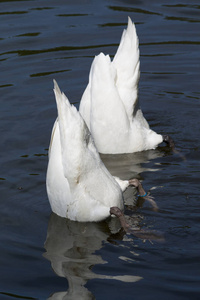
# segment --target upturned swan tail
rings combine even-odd
[[[113,64],[117,71],[117,76],[116,85],[121,98],[125,106],[128,116],[132,117],[135,108],[137,104],[138,96],[138,84],[140,76],[140,62],[139,41],[134,24],[128,16],[128,23],[127,28],[123,32],[119,46],[113,60]]]
[[[90,133],[85,123],[80,114],[77,110],[75,106],[71,105],[68,99],[65,94],[61,92],[55,80],[54,81],[54,91],[57,105],[59,130],[60,136],[61,150],[63,169],[65,177],[69,180],[72,178],[75,180],[80,176],[80,166],[82,159],[84,148],[87,147],[88,140],[91,138]]]

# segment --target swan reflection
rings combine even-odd
[[[110,228],[112,228],[112,232],[117,232],[121,226],[116,218],[114,218],[109,222],[93,223],[81,223],[68,220],[69,219],[62,218],[54,214],[52,214],[49,221],[47,236],[45,244],[46,251],[43,256],[49,260],[50,260],[52,268],[58,276],[67,278],[68,284],[68,290],[65,292],[54,293],[49,299],[95,299],[92,294],[85,286],[88,280],[96,278],[101,279],[113,279],[125,282],[135,282],[143,278],[136,276],[129,275],[117,276],[109,276],[101,274],[95,274],[92,269],[93,266],[99,264],[106,264],[106,261],[103,260],[101,256],[96,254],[95,252],[103,247],[102,242],[112,240]]]
[[[143,278],[131,275],[116,276],[109,276],[101,274],[95,274],[91,268],[98,264],[106,264],[107,262],[103,260],[101,256],[95,253],[102,248],[105,241],[115,243],[116,239],[123,239],[125,233],[120,230],[121,226],[117,218],[111,218],[110,222],[92,223],[83,223],[71,221],[65,218],[62,218],[53,213],[50,218],[48,228],[47,236],[45,244],[46,253],[44,255],[51,263],[53,269],[58,276],[66,278],[68,283],[68,290],[64,292],[59,292],[52,295],[49,299],[57,300],[70,299],[94,299],[94,296],[85,286],[88,280],[93,279],[113,279],[128,282],[135,282]],[[157,149],[138,153],[110,155],[101,155],[102,160],[113,176],[117,176],[123,179],[135,177],[140,177],[140,173],[147,171],[158,171],[157,167],[153,165],[152,160],[165,155],[164,151]],[[131,207],[131,211],[136,210],[136,206],[144,206],[141,198],[139,203],[134,196],[136,189],[128,188],[124,195],[125,204]],[[137,227],[142,220],[142,216],[134,213],[134,218],[130,221]],[[151,168],[147,167],[150,161]]]
[[[148,165],[149,162],[165,155],[165,151],[157,149],[134,153],[120,154],[101,154],[101,158],[106,167],[113,176],[117,176],[123,180],[127,180],[127,178],[134,178],[139,176],[137,175],[143,172],[150,171],[152,171],[150,172],[161,170],[155,165],[154,165],[150,167]]]

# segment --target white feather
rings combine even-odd
[[[122,192],[128,185],[128,181],[116,180],[109,172],[101,160],[94,143],[93,139],[87,126],[79,113],[74,106],[70,104],[66,96],[60,90],[56,82],[54,82],[54,90],[58,112],[58,117],[53,127],[49,152],[49,159],[46,182],[48,196],[52,210],[57,214],[63,217],[78,221],[100,221],[110,216],[110,207],[116,206],[123,210],[123,197]]]
[[[150,129],[148,124],[139,106],[138,97],[138,83],[140,75],[139,44],[135,26],[129,17],[127,29],[123,33],[117,52],[112,62],[109,56],[102,53],[95,57],[92,64],[90,72],[88,85],[82,97],[79,110],[87,125],[91,132],[98,150],[101,153],[129,153],[157,148],[155,147],[163,141],[163,137]]]

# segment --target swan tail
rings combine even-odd
[[[89,131],[85,123],[80,114],[77,110],[75,106],[71,105],[68,99],[65,94],[61,92],[56,81],[54,79],[54,91],[57,105],[58,115],[58,121],[59,127],[61,148],[62,160],[64,175],[68,180],[72,179],[77,182],[77,179],[80,175],[80,166],[83,154],[84,148],[84,142],[87,138],[87,135],[90,135]]]
[[[139,42],[134,23],[131,20],[128,16],[128,22],[127,29],[125,29],[122,35],[120,43],[117,51],[113,60],[113,63],[117,71],[117,80],[116,84],[118,88],[119,93],[124,104],[126,108],[127,113],[130,117],[133,115],[135,107],[137,106],[138,98],[138,84],[140,76]]]
[[[116,70],[112,64],[109,55],[105,55],[101,52],[94,60],[92,65],[91,76],[91,93],[90,116],[90,129],[95,141],[98,151],[102,153],[106,153],[105,150],[108,146],[113,144],[113,149],[117,138],[121,140],[127,133],[128,135],[127,129],[129,126],[129,122],[124,105],[120,98],[118,91],[116,87]],[[106,134],[104,135],[104,131]],[[123,145],[123,139],[122,142]]]
[[[61,142],[65,143],[68,135],[71,134],[76,135],[76,131],[78,135],[79,134],[80,134],[81,129],[83,126],[84,121],[82,119],[75,106],[70,104],[69,100],[68,99],[65,94],[61,92],[59,87],[56,81],[54,79],[54,92],[56,100],[57,107],[58,113],[58,118],[60,130],[60,134],[62,138]]]
[[[109,106],[114,119],[113,112],[116,112],[116,107],[120,112],[120,106],[123,115],[122,120],[130,122],[132,119],[133,113],[136,113],[138,106],[138,83],[140,75],[139,65],[140,67],[139,54],[139,50],[138,39],[134,23],[128,17],[128,25],[122,34],[121,41],[112,63],[109,56],[101,53],[95,57],[92,63],[89,75],[89,82],[83,94],[80,104],[79,110],[87,125],[95,139],[96,143],[96,136],[92,128],[94,117],[94,111],[93,111],[95,104],[93,100],[94,98],[97,103],[96,97],[101,99],[100,105],[103,107],[103,115],[101,110],[99,111],[102,116],[107,112],[108,114]],[[112,96],[107,99],[108,93]],[[124,130],[123,125],[121,130]],[[96,103],[97,109],[99,107]],[[91,119],[93,115],[93,121]],[[115,122],[116,125],[119,122]]]
[[[91,98],[90,88],[91,89],[90,79],[89,82],[83,94],[80,102],[79,111],[81,115],[86,123],[89,129],[90,129],[90,114]]]
[[[110,72],[109,68],[111,63],[109,55],[106,56],[102,53],[98,54],[100,55],[95,56],[95,57],[92,62],[89,74],[89,81],[87,86],[82,96],[80,103],[79,110],[89,129],[91,130],[91,126],[92,104],[92,99],[95,99],[96,95],[96,92],[101,94],[103,99],[103,97],[105,89],[105,81],[108,87],[108,83],[110,83],[111,79],[109,78]],[[93,103],[93,107],[95,105],[94,101]]]

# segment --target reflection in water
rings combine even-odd
[[[162,157],[165,155],[164,151],[161,151],[158,149],[154,150],[150,150],[141,152],[134,153],[120,154],[101,154],[101,157],[104,163],[110,172],[113,176],[117,176],[124,180],[125,180],[136,177],[141,173],[147,171],[158,171],[158,169],[156,168],[150,168],[143,166],[146,164],[150,161],[157,158]]]
[[[199,184],[200,172],[199,108],[200,100],[199,77],[200,45],[199,41],[200,1],[154,1],[113,0],[93,1],[89,0],[25,1],[3,0],[0,5],[1,45],[0,54],[2,75],[0,83],[1,97],[1,149],[0,162],[1,166],[0,237],[1,266],[0,271],[1,284],[0,299],[45,299],[54,291],[65,291],[53,295],[52,299],[69,299],[73,291],[71,282],[77,283],[79,291],[91,298],[90,292],[83,289],[83,284],[87,281],[86,270],[92,276],[96,276],[93,272],[111,275],[130,274],[144,276],[145,280],[130,284],[98,279],[93,292],[93,280],[89,280],[87,286],[97,299],[146,299],[152,298],[165,300],[190,299],[199,299],[200,290],[199,261],[200,237]],[[166,148],[149,152],[111,157],[109,161],[103,156],[106,164],[113,174],[123,179],[136,176],[142,180],[145,188],[161,185],[163,189],[153,193],[160,209],[158,214],[145,208],[142,223],[150,229],[154,226],[165,232],[167,239],[165,246],[145,244],[135,239],[133,243],[128,241],[129,235],[124,236],[123,242],[117,241],[118,247],[104,241],[111,237],[106,225],[92,224],[90,228],[95,228],[93,240],[97,240],[97,234],[101,234],[98,245],[93,243],[81,231],[77,232],[67,228],[71,222],[52,216],[49,225],[45,256],[50,260],[43,264],[41,256],[41,239],[46,226],[46,217],[50,210],[44,187],[47,158],[43,156],[35,156],[34,153],[47,153],[43,150],[48,147],[51,127],[55,117],[55,105],[52,92],[52,79],[57,79],[65,88],[65,92],[77,107],[88,80],[88,73],[93,57],[100,52],[115,54],[121,32],[126,25],[128,14],[136,22],[140,41],[142,68],[140,84],[140,96],[143,110],[152,128],[161,133],[169,132],[177,144],[187,156],[187,161],[183,163],[176,155],[171,155]],[[49,269],[50,262],[57,273],[64,278],[51,276]],[[84,271],[84,249],[89,257]],[[160,172],[146,172],[146,168],[160,169]],[[70,251],[70,246],[77,258],[73,260]],[[134,190],[130,188],[126,193],[133,194]],[[80,246],[80,257],[75,243]],[[59,288],[64,279],[66,286]],[[136,259],[133,263],[126,261],[132,258]],[[131,251],[135,251],[138,256],[132,255]],[[90,264],[97,264],[92,270]],[[68,286],[67,279],[71,285],[67,293]],[[130,195],[130,205],[134,196]],[[59,280],[52,284],[55,277]],[[115,262],[120,263],[115,269]],[[76,296],[77,300],[85,297]],[[82,241],[85,237],[85,248]],[[109,261],[115,255],[115,260]],[[35,176],[27,174],[41,174]],[[24,154],[28,157],[19,157]]]
[[[110,239],[111,233],[107,222],[98,223],[81,223],[68,220],[69,219],[62,218],[52,213],[49,223],[46,241],[45,244],[46,253],[44,255],[51,263],[53,269],[58,276],[66,278],[69,286],[68,291],[53,294],[49,299],[94,299],[94,296],[84,286],[88,280],[96,278],[101,279],[113,279],[125,282],[135,282],[143,278],[142,277],[129,275],[117,276],[111,276],[96,274],[92,271],[92,267],[97,264],[104,264],[107,262],[102,259],[100,255],[95,254],[96,251],[102,248],[102,242]],[[116,226],[119,226],[112,218],[112,227],[117,230]]]
[[[68,290],[65,292],[54,293],[49,299],[93,299],[94,297],[85,286],[88,280],[96,278],[101,279],[113,279],[128,282],[135,282],[143,278],[142,277],[129,275],[117,276],[109,276],[101,274],[95,274],[92,270],[92,266],[99,264],[107,264],[100,255],[94,253],[101,249],[104,241],[113,243],[113,238],[123,238],[124,232],[120,232],[120,225],[117,218],[111,218],[110,222],[92,223],[82,223],[71,221],[67,219],[59,217],[52,213],[49,223],[47,237],[45,244],[46,253],[44,255],[51,263],[53,269],[58,276],[67,278],[68,284]],[[143,167],[143,165],[154,159],[164,156],[164,152],[157,149],[138,153],[113,155],[101,155],[103,161],[112,175],[125,179],[140,176],[137,174],[147,171],[157,171],[156,168]],[[129,188],[124,195],[126,205],[131,206],[131,212],[135,211],[134,207],[136,204],[136,198],[133,197],[134,189]],[[130,218],[132,224],[136,229],[142,219],[141,216],[135,216]]]
[[[165,156],[165,151],[162,151],[166,148],[163,146],[161,151],[159,147],[158,149],[134,153],[120,154],[101,154],[101,158],[107,168],[112,175],[118,177],[123,180],[127,180],[133,178],[137,178],[140,180],[144,179],[140,177],[140,174],[147,171],[152,172],[159,171],[158,165],[152,165],[152,160]],[[133,195],[136,196],[136,189],[128,188],[124,194],[124,198],[125,204],[133,206],[137,205],[142,206],[138,201],[136,204],[136,198],[133,199]],[[158,188],[154,186],[150,188],[152,189]],[[151,167],[147,164],[150,162]],[[145,189],[145,182],[144,187]]]

